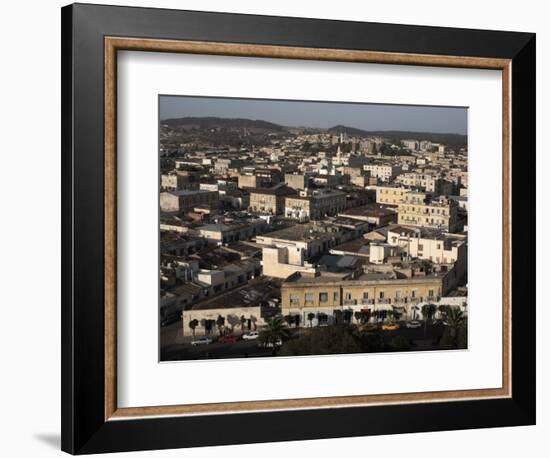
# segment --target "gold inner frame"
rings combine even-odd
[[[105,248],[104,258],[105,320],[105,391],[104,402],[105,420],[131,419],[155,416],[181,416],[283,410],[310,409],[409,403],[468,400],[511,397],[511,153],[511,60],[490,58],[395,53],[351,50],[278,46],[133,38],[105,37],[104,124],[104,184]],[[436,66],[501,70],[502,74],[502,152],[503,244],[502,248],[503,264],[502,270],[503,280],[502,303],[503,322],[502,337],[502,388],[371,395],[363,395],[273,400],[117,408],[117,373],[116,298],[117,194],[117,148],[116,144],[117,122],[117,54],[119,50],[255,57],[388,64]]]

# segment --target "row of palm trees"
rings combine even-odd
[[[266,320],[266,325],[260,330],[258,338],[261,344],[270,344],[276,347],[277,342],[286,340],[289,336],[289,326],[292,324],[299,325],[299,320],[291,316],[284,317],[277,315]],[[438,307],[433,304],[426,304],[420,309],[426,325],[428,321],[433,320],[437,311],[439,311],[450,329],[451,335],[455,336],[459,328],[465,324],[467,318],[463,311],[457,306],[442,305]],[[219,315],[217,320],[211,320],[218,328],[221,336],[225,323],[225,318]],[[195,330],[199,323],[198,319],[192,319],[189,324],[195,338]],[[364,312],[355,312],[353,316],[359,321],[365,317]],[[345,318],[342,311],[337,311],[341,313],[336,318],[337,323],[345,322]],[[310,312],[307,316],[311,328],[316,315]],[[391,319],[399,319],[399,314],[394,311],[389,311]],[[241,327],[244,333],[244,327],[246,320],[243,315],[241,318]],[[347,317],[348,323],[351,317]]]
[[[225,324],[225,318],[221,315],[219,315],[216,320],[204,320],[204,326],[208,329],[213,329],[214,325],[218,327],[218,331],[221,337]],[[196,329],[200,324],[199,320],[194,319],[189,322],[189,327],[192,331],[193,338],[195,338]],[[248,320],[243,314],[240,319],[240,324],[241,330],[244,334],[246,324]]]

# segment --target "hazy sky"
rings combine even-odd
[[[160,119],[180,117],[202,117],[209,116],[229,118],[244,118],[267,121],[286,126],[301,126],[326,128],[338,125],[342,125],[368,130],[403,130],[410,131],[467,134],[467,109],[462,107],[445,107],[354,103],[290,101],[179,96],[160,96]]]

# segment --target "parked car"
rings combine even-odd
[[[379,326],[377,324],[373,323],[365,323],[367,324],[360,325],[360,330],[364,332],[373,332],[378,330],[379,328]]]
[[[387,331],[392,331],[400,329],[400,325],[396,323],[386,323],[382,325],[382,330]]]
[[[242,340],[253,340],[257,339],[259,334],[258,331],[250,331],[250,332],[243,334],[242,338],[244,339]]]
[[[191,346],[206,345],[210,344],[214,341],[210,338],[205,336],[201,337],[200,337],[191,341]]]
[[[237,336],[233,334],[227,334],[229,335],[224,335],[219,338],[218,341],[219,342],[221,343],[232,344],[236,343],[238,340]]]
[[[420,328],[422,325],[422,323],[420,321],[414,320],[406,323],[406,327],[412,329]]]
[[[273,348],[274,346],[273,342],[269,342],[265,343],[258,343],[258,348]],[[279,339],[275,342],[275,345],[279,347],[282,346],[282,341],[283,340]]]

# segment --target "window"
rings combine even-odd
[[[429,291],[429,297],[434,297],[434,291],[435,290],[431,289]]]
[[[307,293],[306,291],[305,296],[305,302],[308,303],[312,303],[313,301],[313,293]]]
[[[411,296],[413,299],[417,297],[417,291],[418,290],[414,289],[411,292]]]
[[[418,246],[418,250],[421,251],[423,250],[423,244],[419,244]]]
[[[328,300],[328,293],[324,292],[320,292],[322,293],[319,293],[319,301],[322,302],[327,302]]]
[[[299,303],[299,295],[297,294],[290,294],[290,303],[294,305],[298,305]]]
[[[384,291],[380,291],[379,293],[379,297],[380,299],[384,299],[385,294]]]
[[[338,302],[339,300],[339,294],[338,292],[334,292],[333,295],[333,300],[334,302]]]
[[[402,295],[402,292],[399,290],[398,289],[395,293],[396,300],[397,299],[401,299]]]
[[[352,294],[350,293],[346,293],[345,296],[345,300],[351,300],[352,298]]]
[[[369,298],[369,293],[367,292],[363,292],[363,298],[364,300],[368,300]]]

